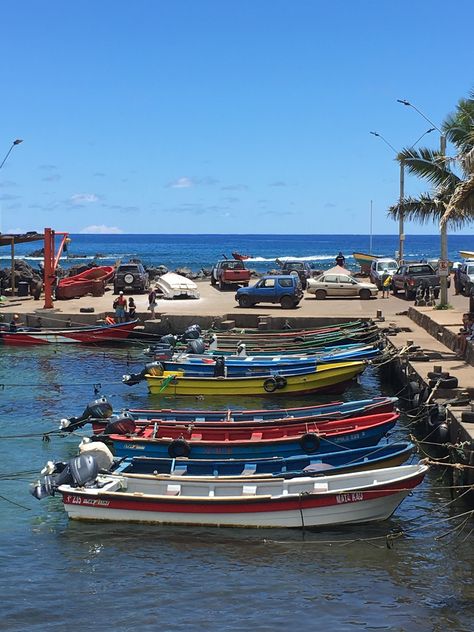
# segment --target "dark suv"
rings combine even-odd
[[[310,266],[307,262],[301,261],[294,261],[290,260],[282,261],[277,260],[281,268],[281,274],[291,274],[297,273],[301,283],[303,289],[306,289],[307,280],[312,277],[312,270]]]
[[[148,274],[141,263],[129,263],[120,264],[116,269],[114,281],[114,293],[116,294],[120,291],[130,290],[138,293],[142,293],[147,291],[149,287],[149,278]]]

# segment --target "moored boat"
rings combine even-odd
[[[138,425],[142,425],[157,421],[162,424],[191,423],[195,426],[202,424],[212,426],[231,423],[240,426],[260,424],[283,424],[288,421],[299,420],[306,421],[330,419],[343,419],[381,413],[392,412],[399,399],[395,397],[379,397],[363,400],[354,400],[350,402],[335,402],[302,407],[256,410],[227,409],[219,410],[185,409],[126,409],[119,411],[114,411],[112,406],[106,397],[102,396],[90,402],[79,416],[62,419],[60,425],[60,429],[70,431],[77,429],[88,423],[92,424],[94,432],[98,433],[102,432],[107,424],[111,424],[124,418],[132,419]]]
[[[367,253],[353,252],[353,256],[357,264],[359,264],[362,273],[369,274],[370,268],[372,261],[373,261],[382,257],[382,255],[375,255]]]
[[[375,445],[395,424],[399,415],[393,412],[370,415],[352,419],[325,421],[321,427],[315,422],[264,427],[234,428],[230,425],[225,428],[207,428],[203,426],[195,429],[192,425],[164,426],[156,424],[136,428],[131,424],[124,426],[125,434],[108,434],[107,439],[113,446],[116,457],[133,456],[137,454],[158,457],[186,457],[210,459],[229,458],[262,458],[280,456],[284,457],[296,454],[308,454]]]
[[[314,476],[331,475],[346,472],[397,466],[403,464],[413,453],[414,445],[408,442],[390,443],[367,447],[313,455],[297,455],[285,458],[273,457],[265,459],[243,460],[235,459],[213,460],[182,458],[153,458],[137,456],[121,460],[113,473],[124,475],[152,475],[178,479],[182,477],[191,478],[240,477],[248,479],[265,476],[292,478],[299,476]]]
[[[162,393],[190,396],[250,395],[263,396],[268,395],[305,394],[317,392],[336,393],[342,393],[350,381],[365,370],[366,364],[360,361],[321,364],[311,371],[297,374],[286,375],[281,373],[273,376],[233,377],[188,377],[181,371],[165,371],[159,368],[145,375],[150,393],[158,395]],[[125,381],[128,376],[123,376]]]
[[[277,478],[248,481],[217,479],[207,482],[182,479],[178,482],[146,477],[130,477],[98,474],[98,469],[91,464],[91,468],[77,466],[75,470],[80,474],[71,483],[59,485],[65,509],[71,519],[250,527],[305,527],[352,524],[388,519],[401,502],[423,479],[429,466],[421,464],[402,466],[323,477],[300,477],[288,479]]]
[[[72,344],[76,343],[95,344],[126,339],[137,325],[139,321],[137,319],[125,323],[96,325],[76,327],[54,328],[18,327],[17,331],[12,332],[6,329],[0,331],[0,344],[12,346],[23,346],[53,344]]]

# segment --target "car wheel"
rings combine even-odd
[[[405,296],[407,300],[412,300],[415,298],[416,294],[416,292],[405,287]]]
[[[326,299],[327,295],[327,294],[325,290],[320,289],[315,292],[315,298],[318,300],[322,300]]]
[[[280,299],[280,304],[283,309],[290,309],[294,307],[295,307],[295,303],[293,299],[289,296],[285,296]]]
[[[216,278],[215,280],[214,276],[211,275],[211,281],[210,281],[212,286],[216,286]]]
[[[370,290],[364,288],[360,290],[359,295],[360,299],[365,300],[367,300],[371,298],[371,294]]]
[[[251,301],[249,297],[244,295],[244,296],[239,297],[238,300],[239,306],[243,308],[247,308],[251,306]]]
[[[219,280],[218,283],[218,288],[221,292],[224,289],[225,285],[223,281],[221,280]]]
[[[394,286],[392,286],[392,292],[394,296],[398,295],[398,291],[400,290]]]

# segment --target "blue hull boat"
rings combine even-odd
[[[317,476],[343,473],[362,469],[366,470],[384,467],[394,467],[403,463],[413,454],[414,444],[407,442],[402,442],[319,454],[278,458],[261,459],[253,461],[236,459],[219,460],[156,458],[137,456],[123,460],[114,470],[114,474],[161,474],[175,476],[206,477],[229,477],[270,476],[288,478],[312,475]]]

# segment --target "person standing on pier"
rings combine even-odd
[[[335,260],[336,265],[343,267],[345,266],[345,258],[341,251],[340,251]]]
[[[113,304],[115,310],[115,314],[116,322],[119,323],[125,322],[125,311],[127,306],[127,302],[123,294],[123,291],[120,291],[118,296],[115,300]]]
[[[156,318],[155,311],[157,305],[156,300],[156,293],[154,289],[152,289],[149,294],[148,297],[148,303],[149,301],[148,309],[151,313],[151,318],[154,319]]]

